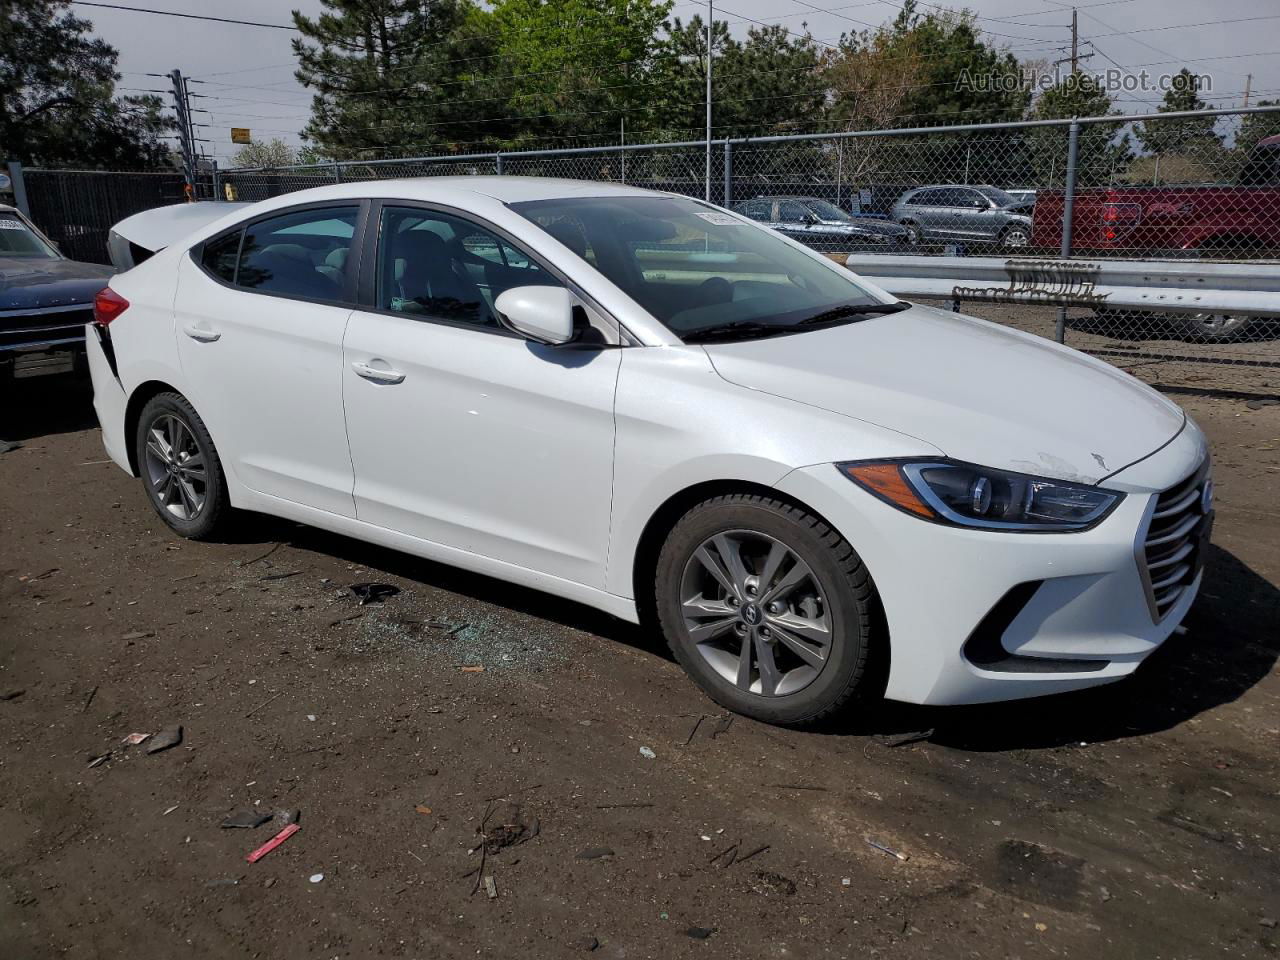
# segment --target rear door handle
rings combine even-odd
[[[405,380],[405,374],[389,368],[382,368],[374,367],[367,363],[360,361],[353,361],[351,365],[353,370],[360,376],[373,382],[385,384],[397,384]]]
[[[188,336],[195,340],[202,342],[212,342],[217,341],[222,335],[218,332],[206,327],[201,327],[189,324],[183,326],[183,332]]]

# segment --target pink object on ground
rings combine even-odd
[[[254,863],[272,851],[300,829],[299,825],[295,823],[285,827],[277,834],[246,857],[247,862]]]

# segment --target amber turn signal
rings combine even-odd
[[[899,465],[895,463],[874,463],[870,464],[850,464],[840,465],[840,470],[861,486],[899,508],[928,519],[935,519],[937,515],[929,506],[922,501],[903,476]]]

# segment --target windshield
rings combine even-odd
[[[20,219],[12,211],[0,210],[0,257],[14,257],[48,259],[59,259],[60,255],[36,234]]]
[[[988,186],[981,186],[974,188],[1000,206],[1009,206],[1019,202],[1011,195],[1000,189]]]
[[[851,215],[829,201],[821,199],[807,201],[808,206],[820,219],[829,220],[849,221],[853,219]]]
[[[752,336],[764,325],[779,333],[832,310],[881,304],[855,282],[853,275],[827,267],[770,231],[686,198],[626,196],[529,201],[512,204],[512,208],[574,251],[681,338],[713,329],[752,329]]]

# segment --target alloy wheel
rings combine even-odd
[[[685,629],[698,652],[723,679],[744,691],[768,698],[794,694],[816,680],[828,661],[832,644],[832,622],[825,591],[809,565],[786,544],[765,534],[748,530],[733,530],[710,536],[695,550],[685,565],[681,582],[681,611]]]
[[[146,433],[145,460],[146,478],[153,495],[162,509],[177,519],[184,521],[194,520],[204,508],[208,492],[206,465],[204,455],[190,426],[176,415],[165,413],[153,420]]]

